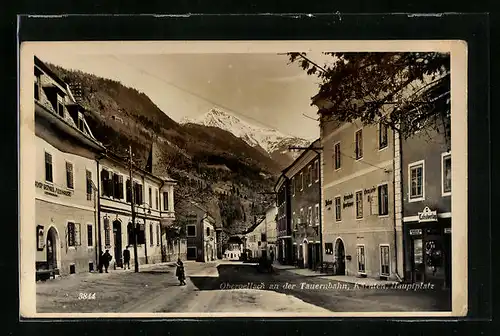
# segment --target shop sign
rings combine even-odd
[[[327,199],[326,201],[325,199],[325,206],[329,206],[332,205],[333,201],[331,199]]]
[[[353,196],[354,198],[353,193],[350,193],[343,196],[343,208],[345,208],[350,207],[354,205]]]
[[[421,235],[422,233],[422,229],[410,229],[410,235]]]
[[[431,211],[429,207],[425,207],[422,212],[418,212],[418,221],[421,222],[430,222],[437,221],[437,211]]]
[[[38,188],[42,189],[46,192],[45,193],[53,196],[64,195],[69,197],[72,196],[71,191],[62,189],[55,187],[52,185],[47,183],[43,183],[38,181],[35,181],[35,187]]]
[[[373,188],[365,189],[364,190],[364,195],[367,195],[372,193],[375,192],[376,188],[377,187],[371,187]]]
[[[450,234],[451,232],[451,228],[445,228],[444,231],[445,234]]]

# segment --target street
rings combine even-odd
[[[208,263],[186,262],[187,286],[180,286],[175,276],[175,264],[145,265],[138,274],[132,271],[112,270],[108,273],[85,273],[37,283],[37,313],[126,313],[135,312],[140,313],[239,312],[288,312],[292,313],[339,312],[416,311],[437,311],[450,310],[449,291],[429,290],[412,290],[397,288],[378,289],[361,287],[351,284],[330,280],[325,277],[299,275],[287,270],[276,270],[271,273],[260,273],[254,265],[237,262],[221,261]]]

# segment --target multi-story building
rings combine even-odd
[[[402,173],[404,242],[405,260],[405,280],[412,282],[432,282],[449,288],[451,284],[451,238],[452,230],[451,197],[452,193],[451,186],[451,152],[440,124],[439,131],[430,129],[419,132],[409,139],[402,142]]]
[[[217,245],[216,222],[212,215],[202,206],[196,202],[190,201],[186,208],[186,227],[187,249],[187,259],[203,262],[213,261],[217,259]]]
[[[291,222],[291,214],[290,191],[291,185],[290,181],[286,175],[282,173],[277,182],[274,188],[276,194],[277,216],[277,251],[278,249],[277,259],[281,264],[292,265],[294,261],[293,256],[294,255],[293,250],[292,231]]]
[[[96,246],[96,237],[97,205],[95,193],[97,183],[98,157],[105,149],[94,137],[84,117],[84,109],[76,101],[68,85],[52,72],[42,61],[35,57],[34,62],[35,141],[35,160],[36,168],[35,183],[36,195],[34,203],[37,238],[36,247],[36,268],[38,272],[43,269],[55,270],[62,275],[91,271],[96,268],[98,253]]]
[[[402,269],[402,229],[396,220],[401,211],[400,189],[395,190],[395,153],[394,148],[395,138],[393,132],[383,124],[362,127],[362,122],[342,123],[329,116],[322,115],[322,109],[329,103],[316,96],[312,101],[319,108],[320,118],[320,135],[322,151],[321,160],[322,210],[322,224],[324,248],[323,262],[335,262],[337,274],[341,274],[386,279],[400,279],[399,273]]]
[[[320,200],[321,193],[320,180],[320,153],[319,148],[320,140],[318,139],[311,144],[290,166],[285,169],[284,174],[291,182],[290,187],[291,198],[289,197],[291,216],[291,221],[293,245],[293,260],[299,267],[315,269],[321,263],[321,224],[320,219],[321,215]]]
[[[172,224],[175,218],[174,199],[174,191],[175,181],[171,179],[158,177],[149,172],[134,165],[130,167],[124,159],[112,153],[108,152],[99,162],[100,194],[99,214],[100,220],[101,248],[109,250],[117,267],[123,267],[123,251],[127,246],[131,252],[131,264],[135,263],[133,250],[135,229],[137,239],[137,256],[139,264],[157,263],[166,260],[166,240],[164,229]],[[135,225],[132,220],[132,203],[134,203]]]
[[[277,255],[277,206],[273,205],[265,211],[265,224],[266,232],[267,248],[268,256],[271,257],[271,251],[274,260],[276,259]]]

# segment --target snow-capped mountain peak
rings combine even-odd
[[[253,147],[259,146],[270,154],[283,147],[284,144],[291,145],[293,144],[302,146],[309,145],[310,141],[303,139],[285,135],[274,129],[258,126],[245,121],[229,113],[213,107],[211,110],[197,118],[184,118],[180,123],[193,123],[213,127],[217,127],[227,131],[240,138]]]

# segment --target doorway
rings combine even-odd
[[[336,242],[336,275],[345,275],[345,250],[343,242],[341,238],[338,238]]]
[[[56,237],[57,234],[54,228],[52,228],[54,227],[50,228],[47,234],[46,251],[46,253],[47,265],[49,269],[53,269],[57,268],[57,241]]]
[[[113,227],[114,249],[114,255],[117,267],[123,267],[122,256],[122,237],[121,226],[121,222],[117,220],[116,219],[113,223]]]

